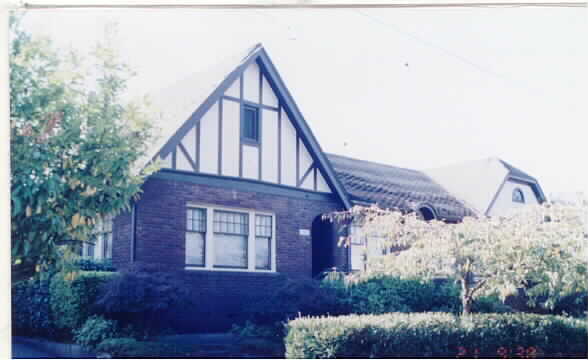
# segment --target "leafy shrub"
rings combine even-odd
[[[349,309],[348,305],[341,301],[338,290],[322,286],[320,281],[309,279],[285,279],[284,284],[277,289],[272,295],[253,303],[244,309],[246,319],[257,326],[269,326],[277,336],[281,336],[285,335],[283,325],[285,321],[292,319],[300,315],[307,315],[311,316],[320,315],[336,315],[349,313]]]
[[[512,308],[504,303],[499,297],[498,295],[491,295],[487,296],[483,296],[476,298],[472,306],[472,312],[477,313],[509,313],[514,312]]]
[[[159,268],[142,265],[136,265],[120,272],[119,276],[113,277],[103,286],[96,301],[96,308],[107,317],[116,319],[124,325],[131,325],[137,329],[145,330],[147,336],[160,330],[165,321],[166,311],[185,306],[190,305],[191,301],[191,292],[183,280],[182,274],[164,270]]]
[[[52,337],[54,325],[51,316],[50,305],[49,282],[45,280],[31,279],[12,284],[12,326],[14,334],[29,336],[43,336]]]
[[[424,281],[420,279],[405,279],[389,276],[375,276],[351,285],[349,290],[353,313],[362,314],[380,314],[390,312],[457,311],[460,304],[459,295],[459,288],[452,282],[446,282]]]
[[[286,357],[291,358],[350,358],[354,357],[371,358],[400,357],[452,357],[461,356],[501,357],[505,354],[523,351],[525,356],[554,356],[558,355],[582,357],[586,358],[587,334],[587,323],[575,319],[549,315],[525,314],[475,314],[462,318],[446,313],[393,313],[381,315],[353,315],[334,317],[312,318],[299,318],[289,322],[286,343]]]
[[[80,272],[78,273],[60,273],[55,275],[52,279],[50,285],[50,305],[55,328],[66,336],[71,336],[71,330],[79,328],[91,315],[97,313],[93,305],[98,295],[99,289],[108,279],[116,277],[116,273],[108,272]]]
[[[113,338],[109,339],[106,339],[96,346],[95,350],[99,353],[107,353],[116,358],[146,358],[169,357],[195,357],[195,352],[192,346],[186,345],[171,344],[159,342],[146,342],[138,341],[132,338]]]
[[[87,348],[93,348],[104,340],[115,337],[117,333],[117,325],[116,321],[106,319],[101,316],[93,315],[86,320],[82,327],[74,331],[74,338],[75,342]]]
[[[570,315],[576,317],[586,317],[588,312],[588,293],[584,292],[578,292],[564,297],[557,301],[554,308],[553,313],[558,314],[565,314]]]
[[[80,270],[85,271],[100,271],[113,272],[117,270],[113,265],[111,259],[99,259],[85,258],[81,258],[75,261],[75,266],[77,266]]]

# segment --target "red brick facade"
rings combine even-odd
[[[144,184],[141,199],[136,205],[136,215],[135,262],[164,265],[172,270],[183,270],[186,281],[193,289],[198,305],[198,323],[207,325],[205,330],[225,327],[237,316],[244,303],[271,291],[283,281],[283,277],[312,277],[312,236],[300,235],[300,229],[311,229],[314,220],[322,214],[342,209],[342,204],[334,195],[317,197],[302,190],[281,191],[285,195],[255,191],[244,191],[242,185],[234,187],[207,185],[185,181],[192,175],[182,174],[183,180],[152,177]],[[276,228],[276,273],[210,271],[202,270],[184,270],[185,247],[186,208],[188,202],[270,212],[275,214]],[[115,218],[114,229],[113,262],[119,269],[131,262],[132,213],[124,213]],[[333,252],[334,265],[343,270],[347,270],[348,258],[346,248],[337,247],[335,236],[327,241],[334,241]],[[266,186],[276,188],[275,184]]]

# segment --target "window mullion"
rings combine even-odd
[[[206,208],[206,222],[205,245],[205,267],[208,269],[212,269],[214,264],[214,237],[213,218],[214,216],[212,208]]]
[[[248,243],[248,271],[255,271],[255,262],[256,258],[255,247],[255,221],[256,221],[254,212],[248,212],[249,220],[248,224],[249,226]]]
[[[272,271],[276,271],[276,255],[277,251],[276,246],[276,239],[277,235],[276,230],[276,225],[275,216],[272,216],[272,235],[270,243],[271,243],[270,251],[271,261],[271,267],[270,267]]]

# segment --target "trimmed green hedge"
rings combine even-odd
[[[52,337],[54,328],[50,311],[50,301],[49,284],[47,280],[31,279],[12,284],[12,330],[15,335],[32,336],[43,336]]]
[[[158,342],[148,342],[138,341],[132,338],[112,338],[102,341],[96,348],[96,352],[101,353],[106,353],[115,358],[158,358],[181,357],[200,357],[193,345],[185,344],[186,345],[173,344]]]
[[[289,322],[286,340],[286,358],[349,358],[353,357],[372,358],[397,357],[500,357],[507,356],[516,357],[520,352],[525,356],[543,357],[547,356],[586,357],[587,347],[587,326],[585,322],[574,319],[550,315],[522,314],[477,314],[462,318],[446,313],[393,313],[381,315],[353,315],[334,317],[310,318],[300,318]]]
[[[58,331],[71,335],[71,331],[80,327],[91,315],[95,313],[93,305],[99,293],[100,288],[105,281],[117,275],[117,273],[109,272],[83,272],[66,274],[61,273],[57,274],[52,278],[50,286],[50,305],[55,327]]]

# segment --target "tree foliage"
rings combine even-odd
[[[105,42],[97,44],[91,54],[85,59],[73,51],[63,55],[55,50],[48,39],[34,38],[21,29],[19,18],[13,17],[10,21],[11,42],[10,65],[11,186],[12,269],[15,280],[29,276],[41,267],[56,263],[63,255],[60,244],[90,240],[91,227],[107,214],[115,215],[128,207],[132,199],[136,199],[145,177],[155,170],[155,165],[139,170],[134,164],[143,156],[153,136],[143,105],[139,102],[124,104],[120,99],[132,74],[128,66],[120,62],[116,51],[109,45],[113,32],[108,30]]]
[[[462,303],[464,313],[469,313],[475,297],[484,294],[499,293],[503,299],[518,288],[524,288],[533,305],[541,298],[541,305],[552,308],[557,300],[568,294],[587,291],[588,245],[588,202],[581,205],[568,205],[548,204],[524,207],[504,217],[484,218],[465,217],[459,224],[447,224],[440,221],[423,221],[413,213],[406,214],[396,211],[384,210],[374,207],[355,207],[347,212],[334,213],[330,216],[339,221],[348,222],[353,221],[361,223],[362,227],[357,235],[379,240],[379,245],[387,254],[374,258],[368,258],[368,272],[408,277],[417,276],[427,279],[446,277],[457,279],[462,288]],[[391,249],[405,249],[401,251],[388,251]]]

